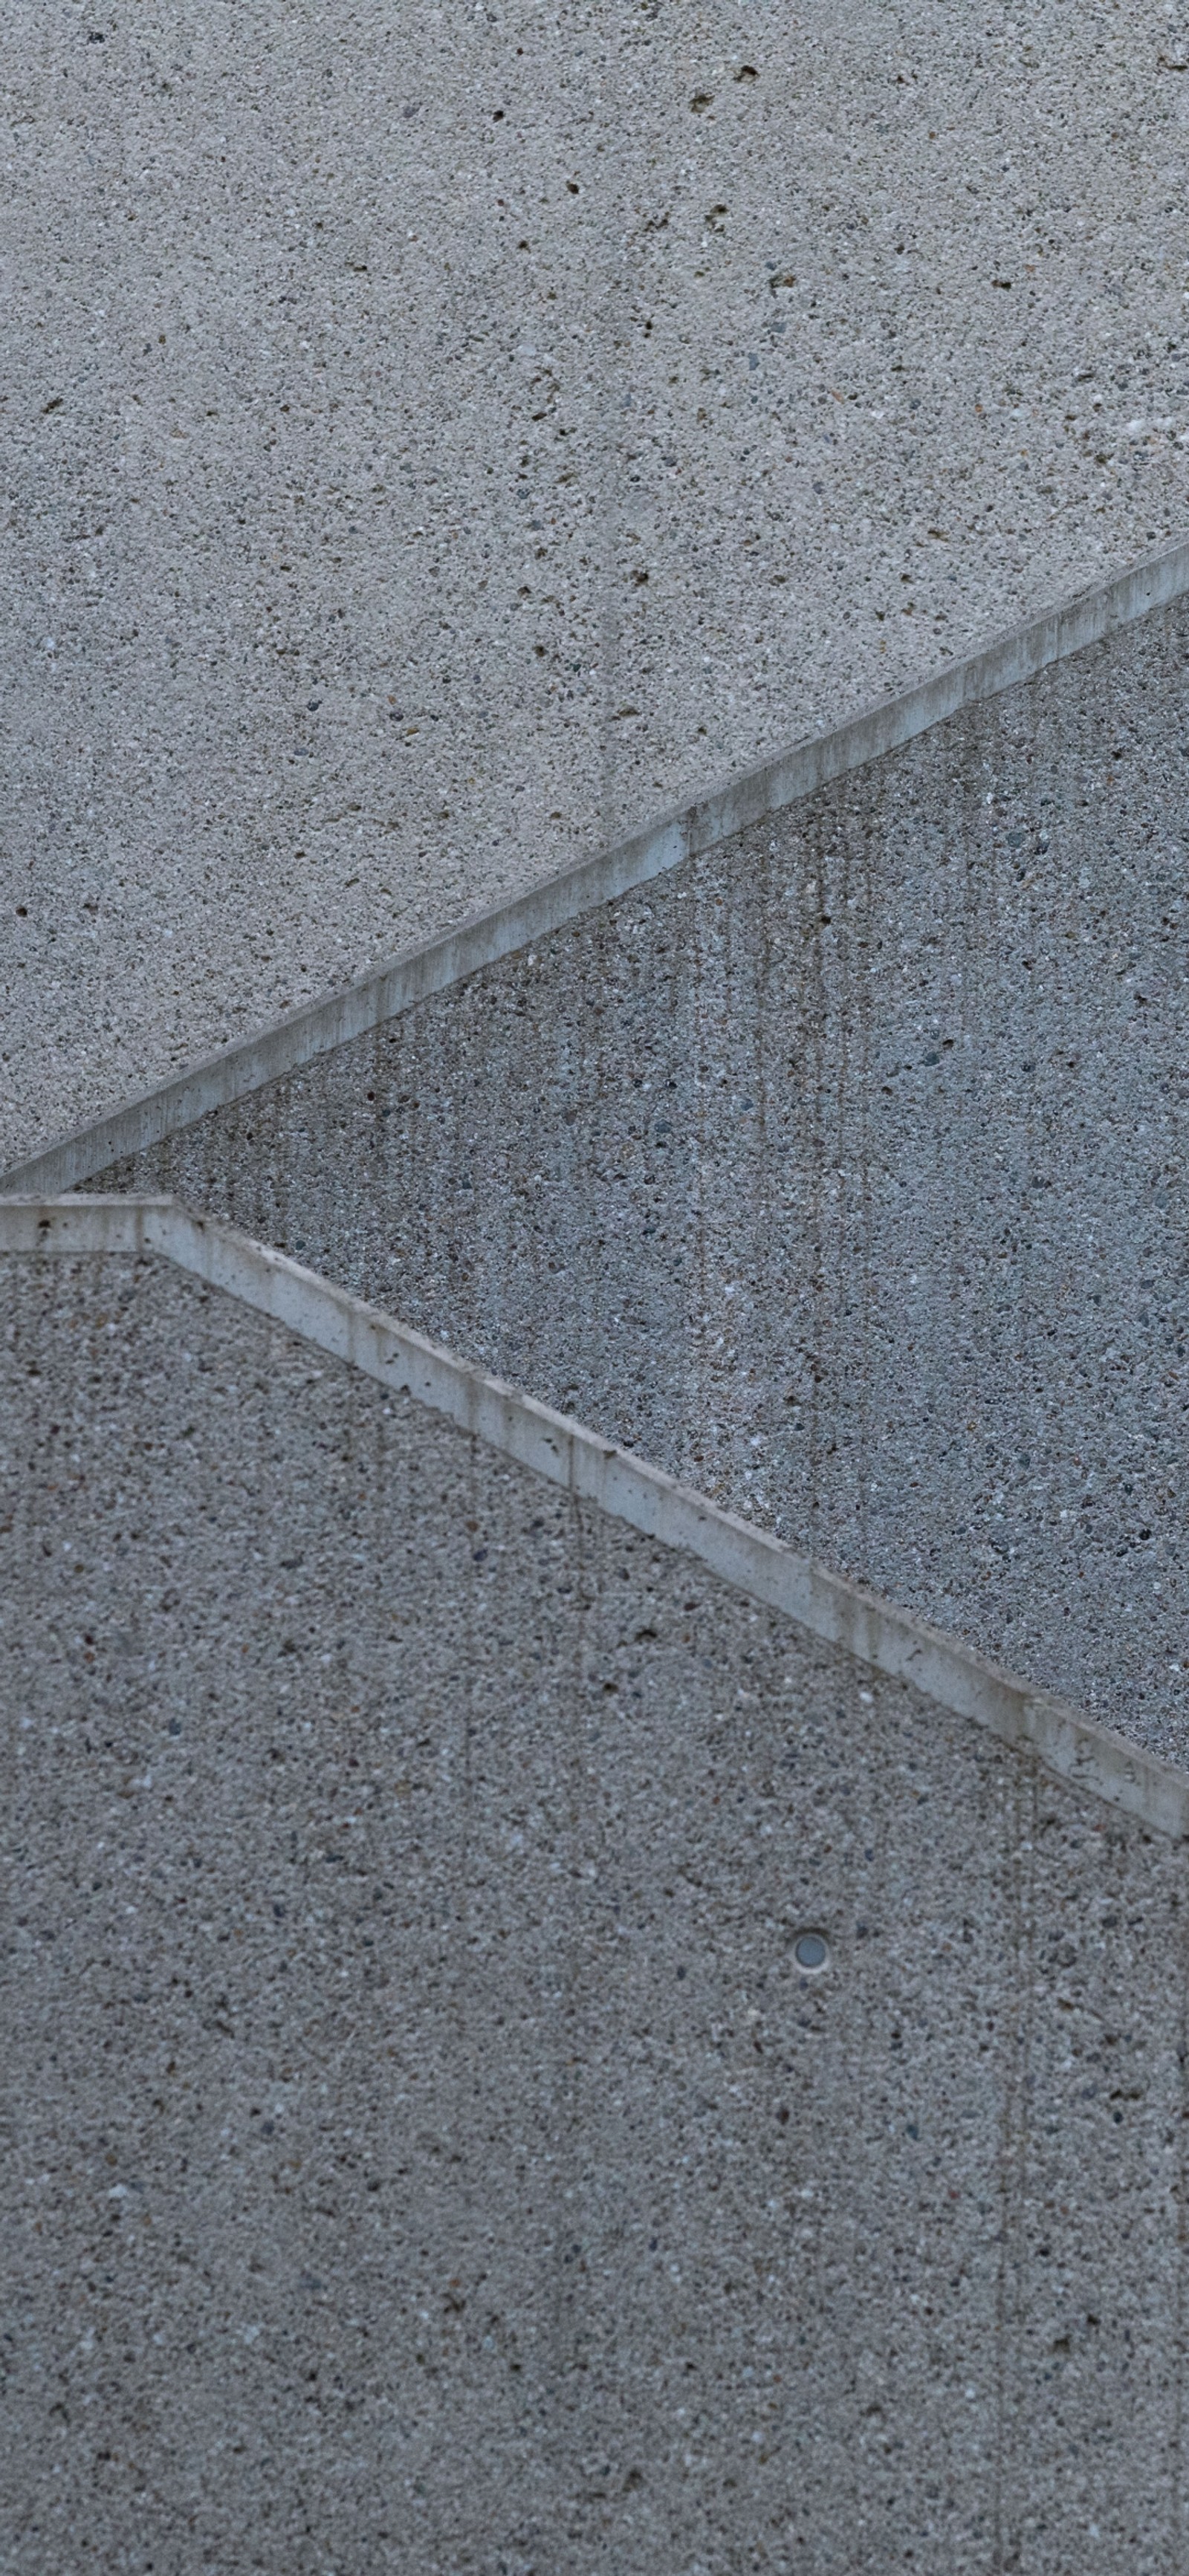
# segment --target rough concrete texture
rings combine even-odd
[[[4,1260],[5,1817],[16,1918],[4,1945],[10,2372],[2,2469],[9,2565],[22,2576],[130,2569],[261,2571],[742,2571],[1068,2576],[1099,2565],[1177,2576],[1184,2565],[1184,1853],[716,1582],[298,1340],[155,1261]],[[793,1945],[809,1929],[829,1944],[824,1973],[801,1974]]]
[[[1189,61],[1179,20],[1163,8],[1044,0],[1023,19],[918,0],[803,14],[702,0],[392,9],[348,0],[324,17],[260,0],[114,10],[107,0],[48,0],[5,13],[7,593],[5,709],[10,748],[0,943],[0,1160],[9,1161],[362,966],[910,678],[1186,525],[1185,199]]]
[[[606,1433],[1163,1753],[1189,1757],[1184,1646],[1189,1587],[1182,1493],[1186,1395],[1184,880],[1185,751],[1179,736],[1188,610],[1177,606],[949,724],[776,818],[103,1176],[98,1186],[164,1188],[223,1213]]]

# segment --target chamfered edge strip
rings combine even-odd
[[[394,960],[256,1035],[240,1041],[0,1175],[0,1191],[58,1194],[391,1019],[436,993],[795,803],[828,782],[900,748],[965,707],[986,701],[1177,598],[1189,587],[1188,538],[1033,619],[1006,637],[831,730],[814,736],[622,842],[399,954]]]
[[[92,1196],[0,1198],[0,1253],[157,1254],[394,1390],[446,1416],[465,1432],[660,1543],[690,1553],[723,1581],[886,1676],[905,1680],[953,1715],[969,1719],[1010,1745],[1033,1752],[1049,1771],[1161,1833],[1178,1839],[1189,1833],[1189,1774],[1089,1719],[1072,1704],[1013,1677],[959,1641],[806,1557],[642,1460],[453,1354],[348,1292],[219,1220],[195,1215],[173,1199]]]

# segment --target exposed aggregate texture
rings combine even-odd
[[[1184,338],[1189,55],[1179,19],[1163,7],[1046,1],[1026,14],[849,0],[826,14],[679,0],[449,9],[348,0],[321,15],[254,0],[175,6],[50,0],[3,23],[6,280],[3,696],[8,778],[0,870],[0,1161],[18,1156],[403,945],[910,679],[1185,527],[1189,360]]]
[[[927,2576],[1184,2568],[1184,1853],[946,1713],[746,1602],[689,1560],[635,1535],[162,1263],[5,1257],[0,1361],[5,1883],[5,2423],[0,2492],[13,2576],[200,2576],[418,2576],[770,2571],[785,2576],[880,2576],[907,2558]],[[794,1944],[811,1928],[829,1947],[821,1975],[799,1972]]]

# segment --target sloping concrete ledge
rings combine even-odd
[[[1142,1751],[1056,1696],[1038,1692],[950,1637],[805,1557],[640,1459],[463,1360],[288,1258],[170,1199],[92,1196],[0,1198],[0,1255],[141,1255],[163,1257],[383,1384],[434,1410],[491,1447],[664,1545],[684,1550],[733,1587],[889,1677],[905,1679],[943,1708],[1038,1756],[1046,1768],[1157,1832],[1179,1840],[1189,1834],[1189,1774]]]
[[[780,756],[506,904],[473,916],[448,933],[412,947],[373,973],[214,1057],[0,1175],[3,1190],[59,1193],[168,1136],[386,1021],[463,978],[797,802],[828,782],[896,750],[963,709],[996,696],[1178,598],[1189,588],[1188,538],[1044,614],[978,654],[952,663],[928,680],[833,729],[802,741]]]

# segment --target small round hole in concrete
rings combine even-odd
[[[810,1972],[818,1972],[828,1964],[828,1946],[822,1935],[812,1932],[806,1932],[799,1936],[795,1943],[794,1954],[798,1967]]]

